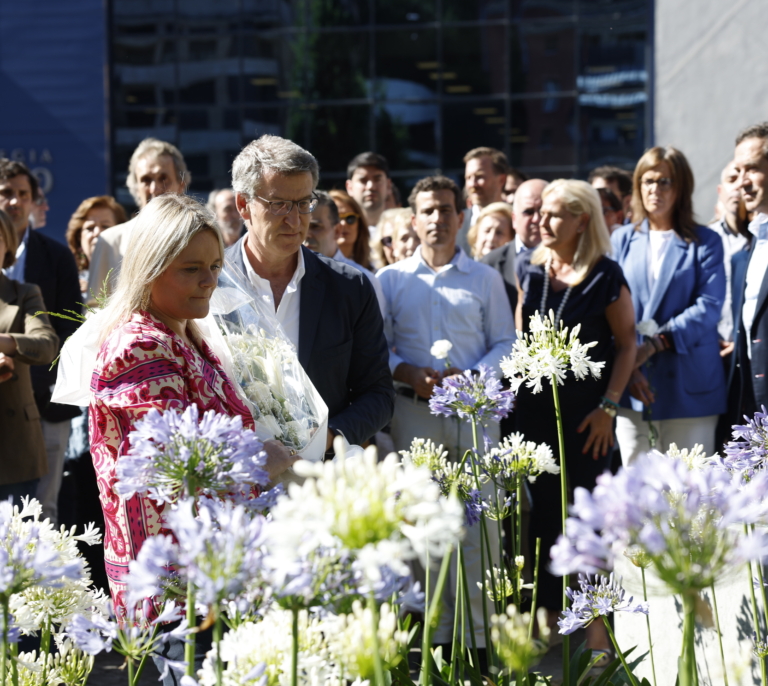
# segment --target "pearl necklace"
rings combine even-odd
[[[549,274],[552,263],[552,258],[550,254],[547,260],[545,267],[545,274],[540,309],[540,316],[545,317],[547,313],[546,307],[550,285],[550,278]],[[556,327],[561,320],[565,305],[569,298],[572,290],[572,286],[568,286],[561,302],[558,308],[555,318],[555,323]]]

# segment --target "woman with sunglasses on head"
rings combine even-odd
[[[355,200],[344,191],[338,190],[333,190],[329,193],[338,208],[340,222],[337,225],[337,242],[344,256],[371,271],[370,254],[370,241],[368,225],[360,206]]]
[[[616,433],[624,465],[629,464],[640,454],[654,447],[663,452],[674,442],[681,448],[691,448],[698,442],[709,455],[715,451],[715,431],[718,415],[726,410],[726,388],[723,366],[720,359],[717,327],[725,294],[725,278],[722,241],[715,232],[696,223],[692,209],[693,175],[684,154],[672,147],[654,147],[645,152],[638,163],[633,176],[632,216],[638,223],[621,227],[611,237],[614,256],[621,266],[631,291],[638,331],[638,348],[636,366],[618,412]]]

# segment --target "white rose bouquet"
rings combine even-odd
[[[203,322],[203,333],[221,359],[225,370],[234,383],[238,393],[250,410],[256,424],[256,433],[261,440],[277,439],[302,454],[305,459],[318,460],[324,454],[328,410],[299,362],[295,348],[286,335],[270,307],[250,295],[244,275],[228,261],[227,267],[211,300],[210,314]]]

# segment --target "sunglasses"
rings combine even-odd
[[[353,225],[357,223],[359,216],[351,213],[349,214],[340,215],[339,218],[341,222],[344,222],[349,225]]]

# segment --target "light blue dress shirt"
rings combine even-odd
[[[28,225],[25,231],[24,235],[17,249],[16,256],[16,260],[12,266],[2,270],[7,278],[24,283],[25,266],[29,236],[31,229]]]
[[[376,275],[382,286],[387,305],[384,328],[390,351],[390,368],[393,373],[401,362],[441,370],[446,362],[433,357],[430,350],[437,340],[449,340],[453,346],[449,354],[451,365],[464,370],[477,369],[479,364],[488,364],[500,376],[500,360],[509,354],[516,337],[512,315],[501,275],[493,268],[470,259],[463,250],[458,249],[452,261],[438,271],[431,269],[423,259],[420,246],[411,257],[383,268]]]
[[[752,221],[749,226],[749,230],[757,239],[748,265],[742,312],[742,319],[745,331],[750,332],[753,323],[758,299],[761,287],[768,265],[768,215],[760,212]],[[746,336],[748,354],[751,360],[751,336]]]

